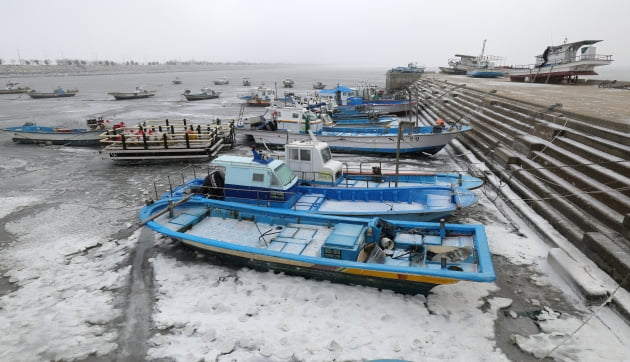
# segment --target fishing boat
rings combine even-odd
[[[14,94],[25,93],[30,90],[30,87],[18,87],[19,83],[11,81],[7,82],[5,87],[4,89],[0,89],[0,94]]]
[[[221,77],[220,79],[212,81],[216,85],[225,85],[229,84],[229,81],[227,77]]]
[[[470,190],[458,187],[431,185],[419,185],[404,187],[362,187],[358,185],[350,187],[338,184],[332,185],[329,180],[335,170],[322,170],[321,182],[317,183],[300,179],[283,160],[263,156],[258,151],[253,150],[253,157],[221,155],[210,162],[208,176],[193,178],[178,186],[170,188],[162,197],[183,197],[190,194],[196,194],[200,197],[218,198],[226,201],[253,204],[272,208],[289,209],[320,214],[370,218],[376,216],[391,220],[432,221],[447,217],[461,209],[473,205],[477,200],[476,195]]]
[[[192,94],[190,90],[185,90],[184,94],[183,95],[188,101],[192,101],[210,99],[215,99],[219,97],[221,92],[217,92],[208,87],[204,87],[203,89],[202,87],[200,93],[193,93]]]
[[[398,122],[397,127],[344,127],[324,128],[328,125],[333,125],[333,120],[326,114],[317,115],[306,107],[297,105],[284,107],[278,106],[267,107],[267,112],[261,116],[249,118],[238,122],[236,126],[236,133],[256,143],[263,144],[281,146],[294,141],[309,139],[308,130],[312,131],[318,139],[329,144],[332,150],[337,152],[374,153],[394,155],[398,153],[405,154],[432,155],[438,152],[459,135],[470,130],[469,126],[454,124],[442,126],[416,126],[408,122]]]
[[[327,86],[320,81],[316,81],[318,82],[313,83],[313,89],[317,89],[318,90],[323,89]]]
[[[293,88],[294,86],[294,80],[290,78],[287,78],[283,80],[283,84],[284,88]]]
[[[338,86],[331,89],[322,89],[317,92],[317,96],[321,102],[329,103],[331,109],[340,106],[348,104],[348,99],[357,95],[355,89],[343,86]]]
[[[418,66],[417,62],[411,62],[406,66],[402,67],[404,66],[395,67],[389,70],[389,72],[400,73],[420,73],[418,74],[424,73],[426,67],[422,66]]]
[[[28,122],[21,126],[4,128],[4,132],[11,133],[13,142],[28,144],[43,144],[73,146],[100,146],[100,134],[114,126],[111,122],[100,117],[86,119],[87,128],[72,128],[59,126],[55,127],[43,126],[39,126],[32,122]]]
[[[336,112],[349,114],[353,113],[365,113],[390,114],[401,115],[408,114],[413,108],[417,104],[417,100],[399,99],[367,99],[360,97],[349,97],[346,105],[336,107]]]
[[[142,86],[138,86],[134,91],[128,92],[113,92],[107,93],[112,96],[117,100],[123,100],[138,99],[147,98],[155,96],[156,92],[155,90],[147,90]]]
[[[473,65],[477,57],[469,55],[456,54],[455,57],[448,60],[448,67],[439,67],[440,72],[447,74],[456,75],[465,75],[468,71]]]
[[[254,88],[251,88],[247,94],[239,96],[240,98],[245,100],[248,106],[263,107],[269,107],[276,98],[276,94],[275,90],[262,85]]]
[[[243,86],[250,86],[251,84],[250,80],[248,79],[250,78],[243,78],[242,83]]]
[[[511,81],[520,82],[556,83],[564,81],[576,83],[578,76],[598,75],[594,68],[600,66],[612,64],[612,55],[607,55],[597,54],[596,46],[592,46],[602,40],[586,40],[569,43],[565,41],[562,45],[548,46],[541,55],[537,55],[535,65],[515,66],[509,68],[508,75]]]
[[[466,74],[470,77],[481,78],[499,78],[505,76],[505,68],[501,64],[504,60],[504,58],[490,55],[485,55],[485,47],[487,39],[484,39],[481,54],[473,60]]]
[[[301,184],[307,184],[313,186],[333,186],[351,188],[355,187],[368,188],[412,187],[435,186],[462,187],[471,190],[483,186],[483,180],[460,172],[450,173],[423,172],[417,171],[383,170],[382,164],[365,166],[361,163],[358,168],[351,168],[346,164],[334,159],[329,146],[326,142],[319,141],[312,133],[310,140],[291,142],[285,146],[284,160],[291,170],[298,176]]]
[[[183,83],[181,79],[178,78],[180,77],[176,77],[172,82],[173,84],[178,85]]]
[[[353,115],[346,118],[340,115],[333,115],[333,126],[324,126],[323,131],[334,131],[333,127],[357,127],[384,126],[393,125],[398,122],[398,118],[386,115],[382,116],[375,112],[366,112],[364,116]]]
[[[177,199],[162,199],[140,209],[140,221],[157,233],[203,251],[233,265],[264,271],[271,270],[321,280],[387,289],[402,293],[427,295],[433,287],[465,281],[474,282],[492,282],[496,278],[483,225],[387,221],[381,218],[365,219],[312,214],[286,209],[276,209],[203,198],[190,197]]]
[[[65,89],[58,87],[52,92],[37,92],[35,89],[31,90],[27,93],[30,97],[34,99],[49,98],[57,98],[70,97],[74,96],[78,93],[78,89]]]

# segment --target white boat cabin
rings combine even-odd
[[[235,190],[244,188],[247,189],[272,189],[284,191],[289,191],[297,185],[298,178],[284,161],[268,158],[254,151],[254,158],[250,157],[229,155],[223,155],[218,157],[211,162],[211,166],[221,172],[224,179],[225,187]]]
[[[276,93],[274,89],[262,85],[257,87],[250,89],[247,95],[241,98],[247,99],[258,100],[267,100],[272,101],[276,99]]]
[[[332,159],[332,154],[327,143],[318,141],[314,139],[309,141],[296,141],[285,145],[285,161],[289,168],[295,172],[302,181],[313,182],[334,185],[338,184],[343,179],[343,166],[342,162]]]
[[[264,117],[266,120],[275,123],[275,124],[277,130],[285,130],[289,133],[308,133],[309,130],[315,133],[320,132],[325,122],[314,112],[304,107],[297,105],[299,106],[292,106],[282,107],[274,106],[268,107]]]
[[[571,43],[565,43],[560,45],[547,47],[543,53],[543,54],[536,56],[536,66],[562,64],[577,62],[584,62],[601,61],[605,64],[609,64],[611,61],[611,56],[601,55],[597,55],[596,47],[592,45],[602,40],[585,40]]]

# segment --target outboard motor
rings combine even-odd
[[[218,170],[214,170],[206,176],[201,187],[197,190],[208,198],[212,199],[223,200],[224,196],[224,177],[222,173]]]
[[[373,166],[372,168],[373,178],[372,176],[373,181],[378,183],[382,182],[382,176],[381,167],[377,166]]]

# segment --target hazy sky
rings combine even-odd
[[[390,67],[405,65],[411,61],[432,67],[444,65],[455,54],[480,55],[483,40],[487,39],[485,54],[505,57],[505,65],[530,64],[548,45],[588,39],[604,40],[597,45],[599,54],[612,54],[615,65],[630,66],[630,2],[623,0],[502,0],[332,0],[305,1],[301,0],[180,0],[176,1],[158,0],[1,0],[0,18],[4,31],[0,47],[0,56],[7,64],[19,56],[24,59],[57,59],[61,58],[116,61],[133,60],[140,62],[178,60],[314,63],[326,63]]]

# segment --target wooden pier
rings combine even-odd
[[[233,146],[235,142],[235,132],[233,122],[225,123],[216,122],[211,124],[194,124],[185,119],[177,120],[150,120],[144,121],[133,127],[120,127],[101,134],[100,142],[106,146],[100,151],[103,159],[118,161],[202,161],[213,159],[223,147],[227,145]]]

